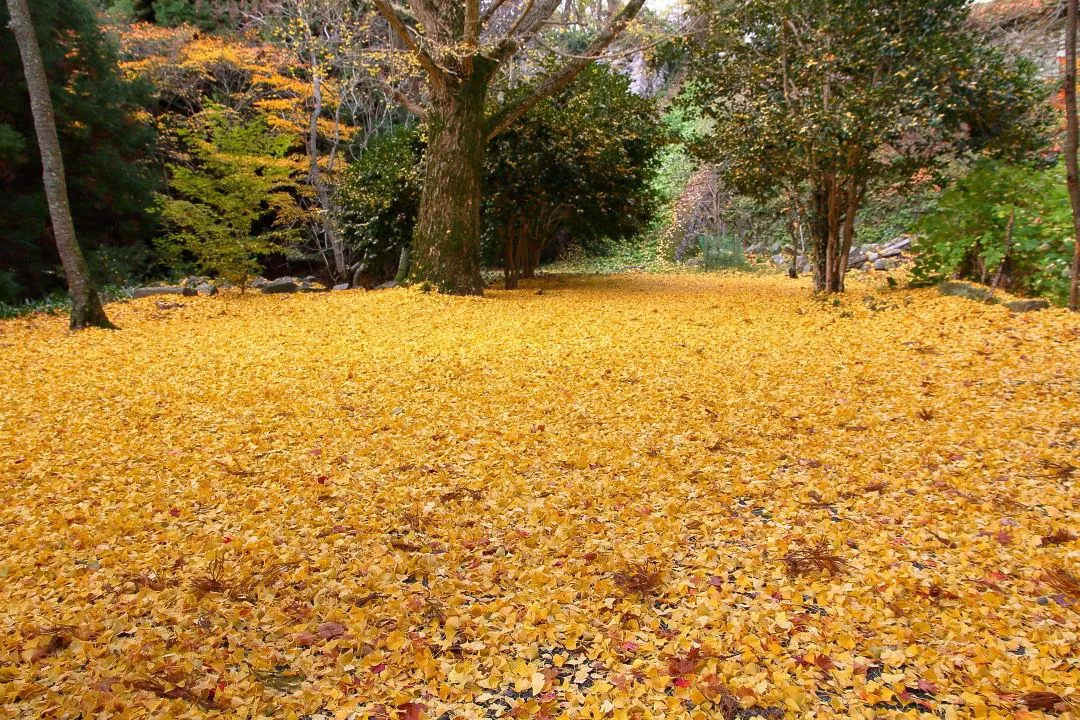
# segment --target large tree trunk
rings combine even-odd
[[[8,0],[11,27],[20,50],[43,168],[43,178],[53,232],[65,274],[72,302],[70,325],[71,329],[80,329],[90,326],[113,328],[104,311],[98,294],[92,283],[84,257],[78,245],[71,216],[62,157],[44,65],[26,0]]]
[[[483,291],[481,272],[480,221],[481,181],[487,135],[484,108],[488,79],[483,72],[476,72],[460,86],[436,91],[443,97],[437,98],[428,119],[429,141],[425,156],[425,177],[413,242],[413,267],[411,276],[414,281],[431,283],[442,293],[465,295],[481,295]]]
[[[1069,307],[1075,311],[1080,310],[1080,163],[1078,163],[1078,145],[1080,145],[1080,121],[1078,121],[1076,88],[1077,82],[1077,46],[1078,0],[1068,0],[1067,9],[1066,64],[1064,91],[1066,103],[1067,127],[1067,140],[1065,150],[1065,158],[1067,169],[1067,180],[1074,222],[1074,255],[1072,268]]]

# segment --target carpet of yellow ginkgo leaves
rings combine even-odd
[[[1068,579],[1080,576],[1080,415],[1080,320],[1060,309],[1025,315],[924,291],[856,285],[840,303],[815,301],[804,282],[762,277],[638,276],[547,279],[527,290],[453,299],[406,290],[309,295],[147,299],[109,306],[122,331],[66,332],[66,318],[37,316],[0,323],[0,718],[209,717],[540,718],[957,717],[1077,717],[1080,700],[1080,597]]]

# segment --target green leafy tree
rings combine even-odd
[[[486,194],[482,219],[491,256],[502,255],[507,287],[515,287],[519,277],[532,275],[546,246],[558,232],[578,243],[623,239],[641,232],[652,218],[658,202],[654,182],[666,134],[653,102],[630,93],[626,79],[608,68],[594,66],[585,70],[571,87],[539,103],[488,146],[484,180]],[[421,201],[425,139],[419,127],[404,128],[370,142],[366,151],[348,169],[339,195],[344,236],[363,258],[367,271],[385,278],[412,237]]]
[[[500,75],[509,68],[521,67],[515,60],[544,30],[563,0],[539,0],[512,4],[498,0],[409,0],[407,11],[388,0],[374,0],[374,5],[422,71],[427,91],[422,103],[399,91],[394,97],[425,121],[429,141],[425,153],[423,194],[415,228],[411,276],[449,294],[482,294],[483,282],[480,274],[482,225],[480,221],[481,191],[488,142],[508,129],[541,100],[561,91],[624,31],[644,4],[644,0],[629,0],[594,37],[587,47],[554,70],[539,77],[529,90],[504,100],[489,92]]]
[[[339,216],[343,237],[350,250],[360,259],[354,286],[361,275],[383,278],[394,274],[402,251],[410,245],[419,205],[422,183],[421,160],[424,146],[419,130],[414,126],[400,126],[394,130],[371,139],[357,160],[350,164],[338,189],[337,204],[340,208]]]
[[[48,83],[64,165],[72,218],[92,272],[101,253],[145,256],[146,240],[152,229],[153,191],[160,186],[160,166],[157,162],[155,131],[144,119],[143,109],[149,94],[146,84],[129,82],[119,76],[115,42],[99,29],[94,11],[84,0],[34,0],[30,5]],[[0,5],[0,97],[0,238],[0,271],[15,277],[7,297],[0,298],[9,302],[46,295],[63,287],[42,181],[42,169],[24,73],[14,35],[6,30],[9,20],[6,4]]]
[[[656,212],[659,200],[653,184],[659,167],[659,153],[668,137],[654,101],[630,93],[628,78],[606,67],[595,65],[585,69],[568,89],[537,105],[516,124],[491,142],[485,176],[486,193],[484,223],[488,235],[501,250],[506,288],[515,288],[520,277],[532,277],[548,244],[558,231],[580,244],[622,240],[643,232]]]
[[[190,151],[191,162],[184,165],[170,165],[172,196],[159,198],[162,217],[170,231],[157,241],[163,256],[176,265],[191,259],[205,272],[219,276],[244,287],[250,275],[258,270],[260,256],[283,251],[298,238],[297,226],[303,221],[303,213],[297,202],[298,184],[294,177],[296,164],[285,157],[291,142],[289,137],[271,132],[263,118],[242,121],[220,108],[212,108],[193,119],[191,128],[179,133],[179,138]]]
[[[720,164],[728,183],[741,191],[762,196],[780,193],[801,202],[812,240],[817,291],[842,292],[858,212],[868,192],[882,182],[895,183],[940,163],[954,153],[985,148],[1020,152],[1039,141],[1040,118],[1032,110],[1041,106],[1045,91],[1028,62],[1008,62],[967,29],[968,0],[698,0],[696,7],[711,23],[692,61],[689,100],[714,122],[713,134],[699,147],[703,156]]]
[[[922,219],[919,226],[918,254],[913,275],[917,282],[927,284],[953,277],[966,278],[1022,294],[1043,295],[1063,305],[1069,297],[1070,263],[1074,244],[1072,218],[1067,190],[1061,166],[1049,169],[985,160],[941,195],[935,210]]]

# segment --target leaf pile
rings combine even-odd
[[[776,278],[659,276],[544,280],[543,291],[492,292],[484,299],[433,296],[414,291],[194,298],[166,311],[147,299],[112,307],[121,332],[66,333],[62,318],[32,317],[0,323],[0,539],[0,717],[178,717],[539,718],[896,717],[927,712],[946,717],[1076,717],[1080,680],[1079,542],[1080,325],[1063,310],[1021,315],[924,291],[890,291],[890,309],[873,313],[855,296],[834,305],[814,302],[803,285]]]

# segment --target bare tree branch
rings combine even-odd
[[[675,32],[645,44],[626,49],[621,51],[596,55],[568,53],[552,47],[536,39],[533,40],[538,46],[553,54],[564,58],[593,61],[605,61],[629,57],[671,41],[686,38],[692,35],[700,29],[700,24],[703,16],[695,16],[678,28]]]
[[[479,40],[480,19],[479,0],[465,0],[466,4],[465,13],[465,41],[469,47],[474,47],[478,44]]]
[[[387,0],[374,0],[375,5],[379,12],[387,21],[393,31],[398,36],[409,51],[415,56],[427,73],[432,84],[438,87],[444,86],[447,81],[447,74],[421,46],[414,39],[398,13]]]
[[[561,69],[548,76],[532,93],[496,112],[489,120],[488,140],[493,138],[505,130],[541,100],[567,87],[580,72],[592,62],[592,58],[602,53],[633,19],[644,4],[645,0],[631,0],[619,14],[614,17],[609,25],[590,45],[582,56],[571,60]]]
[[[410,98],[402,91],[396,88],[388,88],[391,94],[400,105],[414,115],[423,120],[427,120],[428,116],[428,110]]]
[[[480,24],[482,25],[486,24],[505,3],[507,0],[496,0],[485,10],[484,10],[480,17]]]

